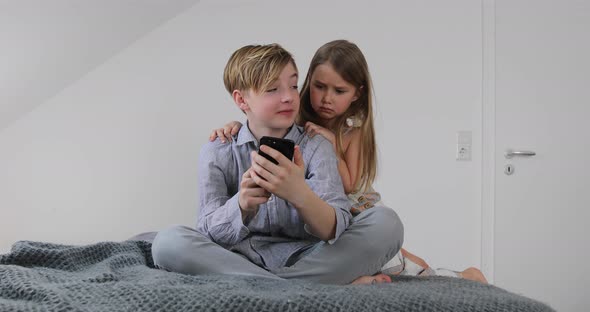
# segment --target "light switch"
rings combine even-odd
[[[469,161],[471,160],[472,148],[472,131],[457,131],[457,143],[456,156],[456,160]]]

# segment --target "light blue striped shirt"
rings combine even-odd
[[[200,207],[197,222],[197,230],[221,246],[244,255],[252,262],[271,271],[285,266],[292,255],[321,241],[307,231],[306,226],[296,210],[291,204],[273,194],[267,203],[260,205],[257,214],[245,224],[242,219],[238,201],[240,184],[242,176],[251,166],[250,153],[258,150],[258,142],[250,131],[247,126],[243,126],[230,143],[221,143],[219,139],[208,143],[202,148],[199,161],[199,181]],[[336,225],[335,238],[327,243],[334,243],[351,222],[350,203],[345,194],[337,166],[338,162],[331,143],[319,134],[310,139],[301,127],[293,125],[285,137],[294,141],[301,149],[304,161],[306,182],[317,195],[335,209],[336,217]]]

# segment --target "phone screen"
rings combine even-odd
[[[260,139],[260,145],[266,145],[280,152],[287,158],[292,161],[294,153],[294,148],[295,144],[293,140],[287,139],[265,136]],[[259,149],[258,153],[262,156],[266,158],[275,164],[279,164],[275,159],[263,152]]]

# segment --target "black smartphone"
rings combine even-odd
[[[260,140],[260,146],[266,145],[280,152],[287,158],[291,161],[293,159],[294,151],[295,144],[293,140],[273,137],[263,136]],[[258,152],[260,155],[266,158],[275,164],[279,164],[275,159],[263,152],[259,148]]]

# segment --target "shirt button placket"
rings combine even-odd
[[[276,204],[277,202],[274,194],[271,194],[267,203],[268,215],[269,215],[270,223],[270,229],[271,236],[276,230],[276,225],[278,221],[277,210]]]

